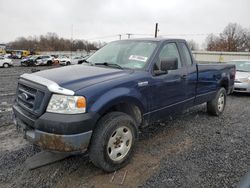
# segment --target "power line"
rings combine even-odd
[[[183,34],[161,34],[161,36],[202,36],[212,34],[210,33],[191,33],[185,34],[181,33]],[[212,33],[215,34],[221,34],[219,33]]]
[[[140,36],[138,35],[145,36],[154,36],[154,34],[143,34],[139,33],[135,33],[132,35],[136,35]]]
[[[131,38],[131,36],[148,36],[153,37],[154,35],[155,34],[143,33],[122,33],[120,34],[116,34],[112,35],[102,36],[90,38],[84,39],[87,40],[96,40],[110,38],[117,38],[117,36],[120,41],[122,37],[123,36],[127,36],[127,38]],[[168,34],[162,34],[158,35],[161,37],[176,36],[206,36],[212,33],[181,33],[177,34],[170,33]],[[213,34],[217,35],[221,33],[213,33]]]
[[[121,35],[122,34],[117,34],[115,35],[102,36],[98,37],[88,38],[85,40],[92,40],[103,39],[107,38],[120,37]]]

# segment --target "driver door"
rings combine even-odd
[[[177,45],[175,42],[169,42],[164,44],[157,56],[156,61],[153,68],[153,73],[152,82],[150,90],[150,113],[151,113],[150,117],[153,121],[167,117],[168,115],[182,110],[183,104],[185,100],[186,94],[185,88],[186,82],[185,78],[186,70],[185,66],[183,66]],[[178,70],[170,70],[165,74],[158,75],[154,75],[154,71],[160,70],[160,66],[161,60],[168,58],[178,58]]]

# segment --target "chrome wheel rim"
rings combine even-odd
[[[4,68],[8,68],[8,64],[4,64]]]
[[[225,102],[225,97],[223,93],[221,93],[218,99],[218,109],[221,113],[223,111]]]
[[[124,126],[117,128],[111,135],[108,142],[107,148],[107,152],[110,159],[114,161],[119,161],[124,159],[130,150],[132,145],[133,136],[132,135],[132,131],[127,126]]]

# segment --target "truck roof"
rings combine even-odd
[[[153,41],[157,42],[172,41],[185,42],[187,41],[183,39],[171,38],[134,38],[132,39],[123,39],[123,41],[127,41],[125,40],[132,41],[130,40],[139,41]]]

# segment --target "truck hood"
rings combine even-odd
[[[69,66],[65,67],[52,69],[43,71],[41,71],[34,73],[33,74],[50,80],[55,82],[60,86],[64,88],[69,89],[73,91],[76,91],[86,87],[91,86],[95,84],[113,79],[131,74],[134,71],[130,70],[123,70],[110,68],[106,68],[94,66],[84,65],[72,65],[74,66]]]

